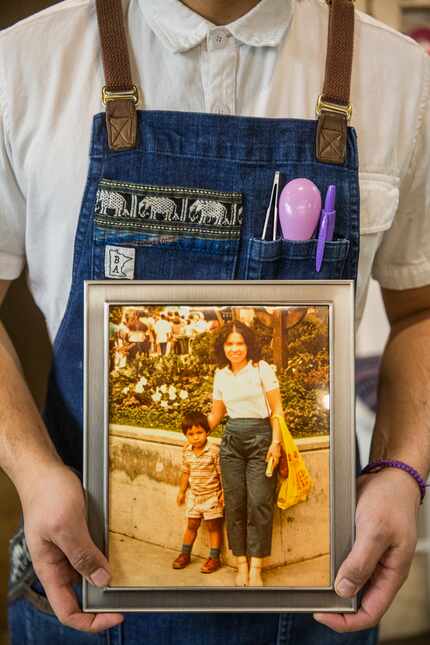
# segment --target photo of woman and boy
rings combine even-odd
[[[113,572],[112,586],[131,587],[231,586],[242,587],[287,586],[326,586],[330,585],[329,475],[329,323],[327,307],[206,307],[191,311],[186,307],[110,307],[109,346],[110,355],[109,500],[109,557]],[[314,480],[308,501],[283,511],[276,506],[280,479],[277,469],[283,445],[280,418],[285,418]],[[181,339],[189,325],[188,344],[176,352],[175,325]],[[165,322],[162,339],[155,329],[159,321]],[[127,358],[121,362],[115,358],[121,352]],[[146,337],[135,335],[138,328]]]

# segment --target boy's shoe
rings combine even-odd
[[[173,562],[171,566],[175,569],[182,569],[189,565],[191,560],[190,555],[181,552]]]
[[[205,562],[199,570],[203,573],[212,573],[216,571],[222,566],[221,563],[220,558],[213,558],[209,557]]]

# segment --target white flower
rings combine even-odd
[[[161,400],[162,396],[160,392],[158,391],[156,391],[151,397],[153,401],[158,402]]]
[[[176,393],[174,392],[169,392],[169,400],[174,401],[177,397]]]
[[[128,387],[130,386],[127,386],[123,388],[122,392],[123,394],[127,394],[128,393],[130,388]]]
[[[176,390],[175,386],[171,385],[170,385],[168,389],[169,398],[170,397],[172,397],[172,395],[176,395]]]
[[[160,404],[161,407],[165,409],[166,409],[170,406],[169,405],[167,401],[162,401]]]
[[[165,384],[164,384],[159,388],[162,393],[165,394],[167,393],[168,389],[167,385]]]
[[[135,392],[140,394],[144,391],[144,387],[147,383],[147,379],[145,377],[141,377],[141,378],[138,382],[135,387]]]
[[[183,400],[187,399],[188,397],[189,396],[187,391],[183,390],[182,389],[179,393],[179,397]]]

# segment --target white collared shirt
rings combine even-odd
[[[46,318],[51,338],[55,335],[64,314],[71,283],[74,238],[85,185],[93,114],[103,111],[101,91],[104,81],[94,0],[66,0],[0,33],[0,279],[15,279],[27,261],[29,268],[29,287]],[[133,78],[142,91],[145,109],[200,111],[266,117],[314,118],[316,101],[323,85],[327,36],[328,8],[324,0],[262,0],[252,11],[226,27],[215,27],[177,0],[123,0],[130,42]],[[357,296],[357,320],[361,317],[371,272],[383,287],[399,290],[430,284],[430,61],[416,43],[357,11],[352,89],[353,120],[359,143],[361,202],[361,244]]]

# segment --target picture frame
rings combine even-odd
[[[95,543],[116,566],[110,587],[100,589],[83,580],[83,610],[89,612],[200,612],[353,612],[357,610],[357,598],[345,599],[338,597],[333,586],[337,571],[353,544],[354,530],[356,460],[354,366],[354,281],[182,281],[85,281],[84,306],[84,487],[86,491],[89,529]],[[195,565],[185,574],[174,572],[168,564],[161,566],[171,544],[154,544],[167,526],[173,526],[177,537],[182,538],[182,527],[177,519],[183,511],[172,502],[180,471],[179,455],[187,438],[169,426],[180,423],[176,411],[163,422],[166,428],[158,429],[158,417],[151,407],[151,400],[163,404],[163,385],[149,391],[150,399],[142,399],[144,389],[149,379],[143,376],[117,400],[114,395],[122,383],[121,379],[136,374],[136,364],[121,368],[121,352],[112,340],[112,313],[136,311],[138,316],[162,317],[175,311],[190,312],[190,320],[198,314],[204,323],[217,316],[222,322],[207,326],[206,336],[219,333],[225,321],[242,319],[255,325],[269,321],[273,334],[266,342],[265,351],[277,356],[284,346],[278,344],[282,328],[301,320],[311,329],[324,329],[328,340],[320,345],[327,356],[326,374],[327,392],[322,392],[327,422],[326,437],[296,439],[298,445],[307,444],[309,451],[299,446],[313,481],[314,493],[290,512],[275,509],[281,519],[275,517],[270,558],[265,587],[237,587],[224,581],[232,579],[234,570],[228,553],[224,572],[202,577]],[[170,472],[166,479],[153,475],[150,487],[121,502],[122,490],[130,491],[132,482],[147,482],[145,463],[155,465],[149,450],[160,450],[154,472]],[[166,361],[186,362],[186,356],[165,358],[154,333],[149,375],[158,369],[166,375]],[[280,385],[287,379],[289,401],[294,402],[294,381],[291,364],[284,357],[286,368],[278,371]],[[119,414],[149,421],[149,428],[111,423]],[[151,548],[139,550],[140,543],[135,534],[151,524],[152,532],[147,541]],[[311,542],[318,531],[311,523],[319,516],[326,535]],[[142,555],[153,549],[159,555],[153,569]],[[145,441],[148,451],[136,454],[134,441]],[[165,398],[176,398],[175,386],[166,384]],[[169,468],[163,466],[165,445],[170,449]],[[292,412],[305,410],[300,401],[290,405]],[[130,508],[135,508],[135,525],[130,530]],[[329,545],[328,553],[317,555],[323,541]],[[279,556],[279,533],[287,557]],[[145,370],[145,357],[138,353],[140,369]],[[318,575],[315,563],[324,568],[327,577]],[[306,356],[312,366],[316,359],[307,351]],[[319,512],[314,505],[326,499]],[[211,445],[222,440],[209,437]],[[307,418],[316,418],[312,408]],[[295,548],[296,562],[290,563]],[[294,413],[289,425],[294,429]],[[170,406],[165,402],[163,415]]]

